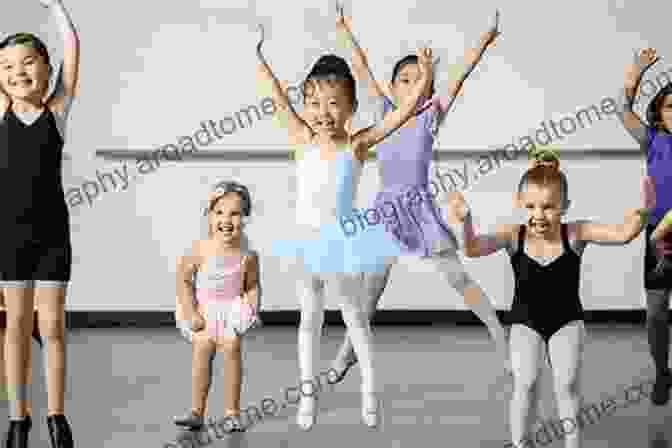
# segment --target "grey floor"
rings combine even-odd
[[[360,421],[359,371],[355,368],[345,381],[320,395],[320,412],[317,426],[309,433],[300,432],[294,424],[295,406],[289,405],[274,416],[265,417],[243,435],[228,435],[209,444],[212,448],[235,447],[415,447],[504,447],[507,436],[508,402],[511,391],[510,381],[503,375],[482,327],[446,326],[422,327],[381,327],[375,329],[378,376],[384,402],[384,425],[378,430],[369,430]],[[190,347],[179,338],[177,331],[166,328],[153,330],[129,329],[89,329],[73,331],[70,341],[67,408],[78,447],[113,448],[130,447],[169,447],[168,443],[190,434],[180,433],[172,423],[172,416],[185,411],[190,406]],[[608,396],[623,396],[624,388],[650,378],[652,373],[645,333],[642,327],[622,325],[590,326],[583,380],[583,392],[586,402],[596,403]],[[260,404],[265,397],[283,403],[283,390],[297,384],[296,329],[291,327],[264,327],[248,338],[244,346],[243,407]],[[585,430],[585,446],[589,448],[648,447],[667,448],[672,440],[671,407],[652,407],[647,398],[603,418]],[[36,360],[33,396],[35,410],[31,446],[48,446],[45,418],[46,399],[41,360]],[[326,369],[343,335],[343,327],[325,328],[321,365]],[[550,371],[546,368],[543,373],[541,418],[550,419],[555,417]],[[214,387],[210,396],[210,415],[223,416],[221,377],[222,360],[216,362]],[[561,440],[545,446],[562,447]]]

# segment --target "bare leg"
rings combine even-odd
[[[241,342],[239,337],[236,336],[227,338],[218,338],[224,342],[218,345],[217,351],[223,353],[224,359],[224,380],[225,386],[224,395],[225,415],[236,416],[240,415],[240,401],[242,377],[241,364]]]
[[[549,339],[549,353],[553,372],[558,412],[565,436],[565,448],[581,448],[581,437],[580,426],[577,421],[582,401],[580,390],[580,376],[583,350],[585,341],[585,329],[582,321],[575,321],[562,328]]]
[[[10,416],[15,419],[21,419],[27,415],[29,384],[25,383],[31,352],[31,334],[33,330],[34,287],[8,287],[4,289],[7,308],[7,327],[5,341],[5,353],[7,384],[11,402],[10,409]]]
[[[36,287],[35,294],[39,315],[39,326],[44,345],[43,349],[46,353],[45,361],[47,373],[48,409],[48,416],[65,415],[64,404],[65,383],[66,375],[66,361],[65,300],[66,287]]]
[[[209,391],[213,356],[216,347],[211,338],[207,334],[207,330],[193,332],[192,351],[192,411],[194,415],[203,416],[205,411]]]

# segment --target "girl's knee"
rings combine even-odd
[[[537,388],[539,383],[539,372],[521,372],[514,369],[513,378],[514,392],[522,393],[526,393],[526,394],[534,392]]]
[[[63,340],[65,332],[64,323],[61,319],[56,319],[58,320],[39,321],[39,327],[40,335],[45,338],[49,340]]]
[[[226,356],[235,356],[239,355],[241,350],[240,341],[241,340],[237,337],[221,338],[217,341],[217,352],[223,353]]]
[[[569,377],[557,378],[557,376],[554,380],[556,393],[562,396],[575,396],[579,394],[579,385],[578,376],[574,375]]]
[[[669,311],[661,306],[651,307],[647,307],[646,317],[647,323],[651,324],[662,323],[667,324],[668,322]]]

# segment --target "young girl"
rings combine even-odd
[[[312,68],[304,84],[304,119],[298,116],[263,55],[261,50],[264,40],[262,27],[262,37],[257,47],[259,62],[258,73],[262,82],[271,86],[274,104],[285,117],[291,144],[300,145],[302,150],[297,152],[297,177],[296,232],[304,236],[302,240],[276,243],[274,250],[275,255],[301,258],[303,264],[298,284],[301,312],[301,320],[298,337],[300,376],[302,391],[296,422],[304,430],[311,429],[316,420],[317,400],[312,387],[315,376],[314,370],[324,315],[324,298],[320,290],[326,285],[338,298],[344,321],[352,338],[355,350],[362,362],[362,419],[371,428],[379,423],[379,404],[376,397],[369,323],[362,306],[361,272],[377,269],[380,258],[387,255],[385,251],[392,248],[387,238],[377,239],[373,233],[350,239],[343,234],[339,221],[352,213],[363,162],[372,146],[382,141],[410,118],[421,92],[428,86],[431,67],[431,51],[427,49],[418,50],[420,78],[397,110],[389,114],[376,126],[363,129],[353,135],[345,130],[357,107],[355,80],[346,61],[334,55],[323,55]]]
[[[647,326],[650,351],[656,368],[656,379],[651,397],[653,404],[664,405],[669,401],[669,390],[672,385],[672,377],[669,366],[669,332],[668,317],[670,296],[672,289],[672,272],[666,259],[672,252],[672,237],[667,236],[663,242],[660,239],[668,221],[662,217],[672,209],[672,118],[672,85],[667,85],[654,97],[647,109],[647,124],[643,123],[633,109],[633,104],[642,75],[658,60],[654,49],[648,48],[636,53],[634,64],[629,64],[626,69],[625,87],[623,91],[620,114],[621,121],[627,132],[637,141],[647,158],[647,172],[655,185],[656,197],[656,205],[650,216],[646,231],[646,239],[644,265],[644,282],[647,299]],[[652,238],[660,240],[655,244],[648,243]],[[657,224],[659,229],[654,230]]]
[[[466,273],[457,253],[458,242],[433,202],[429,186],[429,166],[432,158],[434,138],[466,79],[481,59],[486,49],[498,36],[498,13],[493,25],[488,32],[482,33],[478,50],[468,50],[465,56],[466,71],[448,90],[448,98],[442,98],[434,93],[433,78],[416,104],[413,115],[395,135],[376,147],[382,189],[376,197],[375,208],[385,210],[386,204],[404,204],[395,211],[398,217],[395,223],[386,223],[389,237],[396,241],[403,253],[415,255],[430,260],[450,285],[463,296],[466,304],[486,325],[502,356],[506,357],[506,338],[504,330],[488,298],[476,282]],[[358,77],[368,81],[370,88],[380,99],[385,118],[397,109],[395,105],[411,99],[411,94],[418,86],[418,61],[416,56],[406,56],[395,65],[392,75],[391,90],[394,96],[394,102],[386,97],[370,71],[364,52],[357,43],[339,5],[338,29],[351,43]],[[396,261],[395,257],[378,273],[372,273],[366,276],[366,289],[371,292],[367,309],[370,316],[374,312],[386,286],[391,267]],[[332,366],[339,374],[337,381],[343,380],[348,370],[357,362],[349,332]]]
[[[225,354],[225,412],[235,423],[231,430],[237,432],[244,431],[240,421],[241,365],[241,336],[251,327],[260,324],[257,316],[258,294],[258,257],[255,253],[241,249],[241,237],[244,226],[244,220],[250,216],[251,200],[247,187],[234,182],[225,182],[217,185],[209,196],[206,212],[209,224],[209,239],[194,242],[190,253],[178,261],[177,280],[178,303],[176,309],[176,321],[183,335],[192,345],[192,409],[187,415],[174,419],[177,425],[196,429],[203,426],[205,409],[212,376],[212,364],[216,350]]]
[[[48,425],[53,448],[73,447],[72,433],[64,413],[65,356],[65,293],[71,270],[69,215],[62,185],[61,168],[67,118],[77,85],[79,65],[79,39],[66,10],[60,0],[41,0],[42,4],[50,10],[61,32],[64,43],[64,58],[54,92],[47,98],[49,79],[52,71],[46,46],[35,36],[25,33],[9,36],[0,43],[0,140],[9,143],[0,150],[0,191],[12,191],[12,201],[5,201],[0,219],[0,280],[4,285],[4,293],[7,309],[7,325],[5,351],[9,386],[15,393],[11,398],[9,429],[7,435],[7,446],[27,446],[30,421],[26,420],[28,386],[25,382],[30,356],[30,337],[33,330],[33,309],[35,303],[39,311],[39,326],[47,355]]]
[[[583,310],[579,296],[581,256],[588,243],[625,245],[637,237],[645,225],[653,200],[644,188],[642,195],[642,208],[627,213],[623,224],[600,224],[588,221],[561,222],[570,205],[567,178],[556,167],[538,166],[527,171],[520,181],[518,188],[519,206],[527,210],[528,216],[527,222],[521,225],[498,225],[493,235],[475,236],[470,212],[461,194],[452,192],[449,210],[454,219],[464,222],[465,254],[470,257],[481,257],[505,248],[510,257],[515,279],[515,294],[511,310],[510,353],[513,368],[514,386],[510,414],[512,448],[525,446],[526,437],[534,421],[532,409],[536,409],[537,383],[543,344],[552,368],[559,416],[575,422],[580,410],[581,398],[578,380],[581,374],[584,337]],[[566,447],[576,448],[580,446],[580,425],[576,424],[571,428],[565,428]]]

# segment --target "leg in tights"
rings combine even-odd
[[[321,333],[324,317],[324,305],[323,282],[318,276],[303,272],[297,283],[301,314],[298,335],[298,352],[300,376],[301,398],[298,412],[299,424],[305,426],[302,422],[307,423],[303,420],[315,415],[316,407],[315,392],[315,363],[319,361],[319,356]]]
[[[581,435],[579,425],[574,424],[581,408],[582,400],[580,388],[580,378],[583,350],[585,342],[585,331],[583,322],[577,321],[568,324],[553,335],[550,339],[548,348],[553,374],[559,420],[562,422],[566,448],[581,448]],[[571,422],[562,420],[568,418]]]
[[[216,345],[208,335],[207,330],[204,330],[193,333],[192,344],[192,412],[196,415],[204,415],[205,410],[212,377],[212,365],[215,353]]]
[[[48,409],[48,416],[65,414],[64,405],[65,382],[66,376],[66,347],[65,312],[64,308],[66,287],[36,287],[35,292],[35,298],[37,303],[39,315],[39,329],[44,341],[45,361],[47,373]]]
[[[328,292],[333,293],[341,306],[342,316],[359,363],[362,380],[361,390],[362,394],[362,416],[367,426],[377,426],[378,403],[375,395],[376,391],[372,342],[369,318],[369,313],[367,309],[367,299],[364,291],[363,274],[345,275],[332,275],[327,281]]]
[[[539,396],[539,374],[544,351],[544,342],[540,335],[525,325],[514,324],[511,328],[510,337],[510,352],[513,375],[513,392],[510,407],[510,425],[512,441],[515,446],[523,446],[522,440],[530,436],[530,432],[536,419],[536,413]]]
[[[225,416],[240,416],[241,376],[241,342],[239,337],[235,336],[218,338],[217,351],[222,353],[224,358],[224,394]]]
[[[657,375],[664,375],[668,370],[670,337],[668,320],[669,312],[670,295],[672,291],[668,290],[646,290],[647,304],[646,325],[647,329],[650,352],[654,362]]]
[[[498,318],[494,307],[488,297],[479,285],[467,274],[459,257],[455,251],[448,251],[431,259],[435,266],[442,276],[459,294],[463,296],[464,302],[470,309],[486,326],[493,340],[497,345],[498,352],[506,359],[508,354],[508,348],[505,331]],[[509,363],[505,360],[505,367],[509,369]]]
[[[366,305],[365,303],[369,321],[371,321],[387,284],[393,263],[389,263],[381,273],[363,273]],[[353,346],[348,331],[345,331],[344,340],[333,363],[333,367],[339,372],[342,372],[348,364],[357,360]]]
[[[26,287],[8,287],[4,289],[5,300],[7,307],[7,325],[4,351],[5,349],[6,372],[10,402],[10,418],[21,419],[27,415],[28,396],[29,386],[25,383],[31,354],[31,336],[33,328],[34,288]]]

